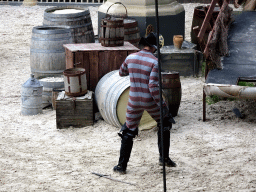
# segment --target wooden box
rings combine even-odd
[[[58,129],[73,127],[79,128],[93,125],[94,120],[93,101],[93,96],[92,91],[88,91],[88,92],[85,96],[77,97],[70,97],[66,96],[64,91],[59,93],[58,97],[56,100],[56,124]]]
[[[171,46],[165,46],[160,50],[161,54],[161,56],[162,70],[166,72],[170,71],[174,71],[179,72],[180,77],[181,76],[198,76],[201,69],[201,59],[202,57],[199,52],[198,53],[195,49],[187,48],[183,48],[179,50],[175,49],[173,45]]]
[[[112,47],[105,47],[98,43],[76,44],[64,44],[66,56],[66,68],[82,67],[86,69],[87,87],[88,91],[89,90],[95,91],[96,86],[100,79],[102,77],[109,72],[114,70],[118,70],[125,59],[131,53],[139,51],[140,50],[129,42],[124,42],[124,46]]]

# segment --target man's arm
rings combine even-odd
[[[152,70],[150,74],[149,81],[149,89],[152,97],[160,108],[160,95],[159,88],[158,71],[158,65],[155,65]],[[163,100],[163,106],[166,106],[166,104]]]
[[[119,75],[121,76],[125,76],[129,75],[128,69],[126,61],[127,61],[127,57],[124,62],[122,64],[119,70]]]
[[[160,109],[160,97],[158,73],[158,66],[156,65],[152,70],[150,74],[149,83],[149,88],[151,95],[159,107]],[[162,102],[163,111],[164,121],[164,126],[170,125],[171,123],[175,124],[175,122],[172,116],[169,112],[169,110],[165,101],[163,99]]]

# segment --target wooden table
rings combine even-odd
[[[62,45],[65,47],[66,57],[66,69],[71,68],[78,67],[85,68],[86,70],[87,85],[87,89],[94,91],[98,82],[99,82],[100,78],[109,72],[115,70],[119,69],[122,63],[129,54],[139,51],[139,49],[130,43],[125,41],[124,46],[112,47],[105,47],[98,43],[74,44],[68,44]]]

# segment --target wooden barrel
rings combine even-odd
[[[195,44],[198,44],[197,37],[193,30],[193,27],[199,26],[199,30],[201,28],[203,21],[206,15],[207,11],[209,7],[207,6],[198,6],[194,8],[194,12],[192,21],[191,32],[191,42]],[[209,23],[209,25],[206,30],[204,37],[204,41],[207,42],[207,41],[211,27],[209,26],[213,26],[212,19]],[[215,7],[213,12],[212,15],[213,19],[216,20],[219,13],[220,9],[219,7]]]
[[[71,32],[72,38],[72,43],[95,43],[93,27],[89,10],[80,7],[74,6],[61,6],[59,7],[55,7],[46,9],[44,12],[44,16],[43,25],[48,26],[59,26],[69,28]]]
[[[124,44],[124,23],[123,18],[119,18],[109,17],[110,18],[105,18],[101,20],[100,40],[102,46],[109,47],[123,46]]]
[[[181,84],[179,74],[178,72],[163,72],[161,73],[162,77],[162,88],[165,96],[166,96],[165,100],[167,101],[169,107],[169,111],[172,115],[173,117],[177,116],[180,105],[181,99]]]
[[[130,80],[129,76],[121,77],[119,75],[119,70],[115,70],[108,73],[101,78],[96,87],[95,92],[95,99],[100,113],[103,118],[107,123],[119,128],[125,123],[126,117],[126,110],[128,102],[130,86]],[[157,123],[146,111],[144,111],[139,126],[139,130],[149,129],[155,127]]]
[[[69,68],[71,69],[67,69],[63,72],[64,76],[64,81],[65,93],[66,95],[76,97],[84,95],[87,93],[87,87],[86,70],[83,68]]]
[[[71,38],[71,34],[69,29],[62,28],[49,26],[37,26],[33,28],[30,49],[30,63],[31,71],[35,76],[35,78],[44,77],[56,76],[61,76],[63,72],[66,68],[65,54],[65,50],[62,44],[66,44],[70,43]]]
[[[124,41],[128,41],[129,42],[135,46],[137,47],[139,46],[140,36],[140,32],[138,26],[138,22],[134,19],[124,19]]]

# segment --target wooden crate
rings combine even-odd
[[[106,74],[111,71],[119,69],[121,65],[127,56],[132,53],[140,50],[129,42],[124,42],[124,46],[112,47],[105,47],[98,43],[76,44],[64,44],[66,56],[66,68],[82,67],[86,69],[87,87],[88,91],[89,90],[95,91],[96,86],[100,79]]]
[[[71,126],[77,128],[94,125],[93,124],[94,120],[93,101],[93,96],[92,91],[88,91],[88,92],[85,96],[79,97],[70,97],[66,96],[64,92],[59,93],[58,97],[56,100],[56,124],[58,129],[67,128]]]
[[[162,70],[166,72],[171,71],[178,71],[180,76],[198,76],[201,69],[201,59],[202,57],[199,52],[198,52],[194,49],[188,48],[184,48],[180,50],[175,49],[173,45],[171,46],[167,46],[163,47],[160,51],[161,52],[161,56]]]

